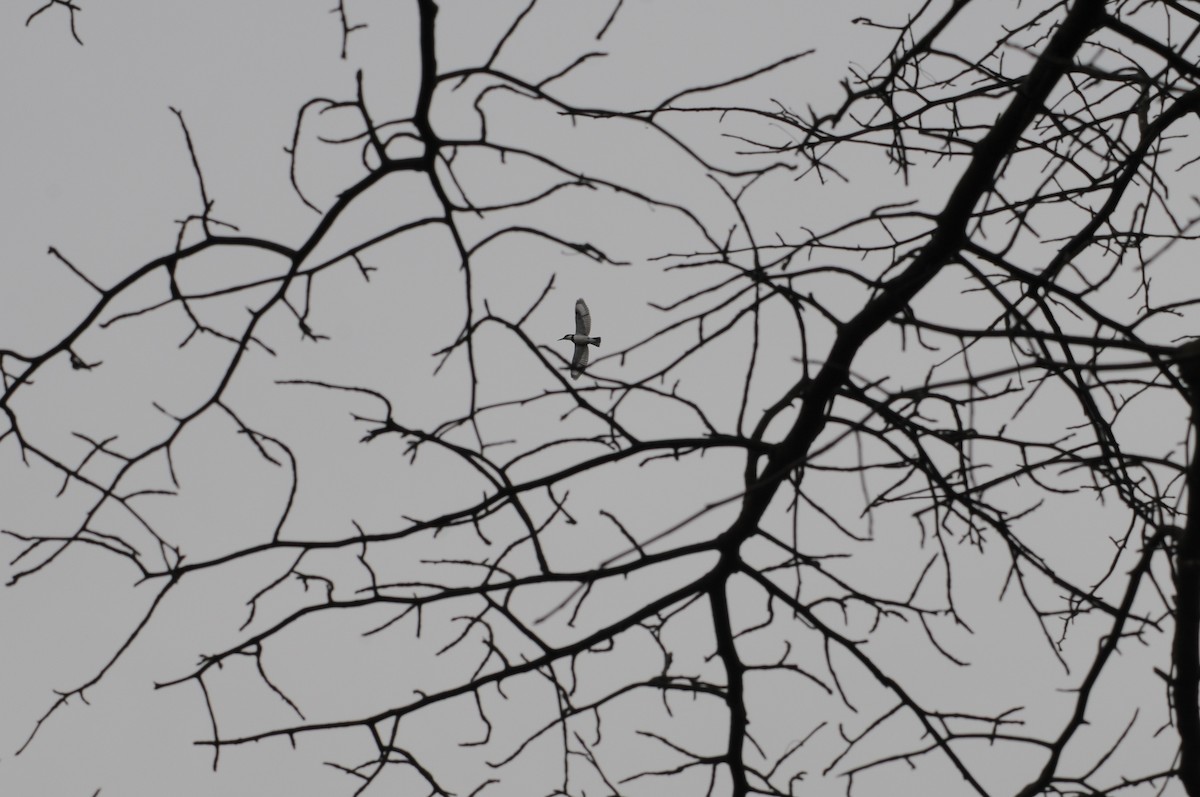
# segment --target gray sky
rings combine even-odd
[[[7,221],[0,278],[0,348],[40,352],[89,310],[96,293],[45,252],[50,245],[104,288],[174,247],[180,220],[201,210],[197,183],[174,107],[185,117],[217,219],[252,235],[298,246],[319,220],[289,186],[287,154],[299,108],[311,98],[352,99],[357,69],[375,121],[409,115],[416,85],[415,3],[347,2],[350,18],[370,26],[351,35],[347,60],[328,2],[88,3],[77,20],[84,48],[72,41],[62,7],[23,25],[36,2],[8,2],[0,11],[0,210]],[[350,794],[357,783],[323,762],[357,765],[372,755],[366,732],[314,733],[225,750],[213,773],[205,699],[193,682],[156,691],[153,684],[188,676],[200,657],[237,644],[253,593],[287,570],[291,555],[273,553],[185,580],[101,682],[51,716],[27,751],[14,756],[55,696],[92,679],[147,610],[156,590],[116,557],[76,547],[44,571],[0,592],[0,792],[25,795]],[[395,237],[363,254],[370,282],[347,260],[313,280],[309,322],[323,342],[302,341],[294,317],[278,309],[259,328],[274,357],[255,348],[231,385],[227,401],[246,425],[289,444],[297,460],[299,487],[281,537],[332,540],[452,510],[477,497],[484,484],[446,455],[428,449],[411,465],[397,436],[360,444],[365,429],[350,413],[379,418],[376,398],[276,382],[307,379],[369,388],[390,399],[397,422],[425,429],[467,411],[468,370],[458,354],[434,377],[435,352],[454,341],[465,316],[463,278],[445,230],[432,227]],[[590,50],[606,52],[549,88],[577,106],[643,109],[686,87],[710,84],[810,49],[815,52],[763,78],[705,96],[714,102],[832,111],[849,68],[870,69],[891,47],[892,33],[850,21],[865,14],[897,22],[900,4],[883,0],[717,4],[628,0],[603,40],[595,40],[611,4],[542,3],[498,56],[496,67],[536,84]],[[688,312],[653,309],[716,281],[711,270],[667,270],[657,256],[702,251],[706,243],[681,215],[625,195],[581,190],[461,226],[476,241],[502,224],[538,224],[565,240],[588,240],[624,266],[601,265],[555,242],[514,235],[482,250],[472,263],[474,309],[518,319],[553,276],[554,288],[525,330],[564,357],[575,296],[586,296],[605,346],[593,353],[594,373],[628,379],[666,364],[696,334],[692,326],[621,357],[608,357]],[[89,451],[76,431],[131,453],[152,443],[209,394],[229,347],[207,335],[180,346],[191,328],[180,312],[156,312],[88,332],[74,350],[98,369],[77,372],[60,356],[17,403],[26,434],[72,464]],[[997,542],[982,556],[968,546],[951,554],[970,576],[959,599],[975,633],[947,624],[937,630],[969,667],[951,666],[902,623],[879,630],[870,646],[924,702],[995,711],[1022,704],[1026,732],[1056,729],[1103,625],[1093,617],[1079,621],[1059,665],[1023,602],[1000,594],[1009,563]],[[314,722],[363,716],[461,680],[480,650],[433,656],[461,630],[462,606],[428,611],[420,639],[410,618],[394,633],[360,636],[393,617],[385,611],[331,613],[284,632],[263,655],[273,679]],[[265,461],[227,415],[213,410],[189,426],[172,450],[180,495],[141,499],[141,516],[201,561],[270,537],[291,489],[287,470]],[[655,132],[614,121],[576,124],[520,96],[496,94],[486,101],[492,140],[538,149],[583,172],[686,207],[722,235],[739,221],[711,178]],[[610,511],[645,541],[740,488],[742,455],[712,452],[683,466],[629,463],[570,482],[572,525],[558,520],[547,535],[547,555],[561,570],[590,567],[628,547],[601,510]],[[745,198],[758,241],[829,228],[891,199],[936,212],[962,167],[927,168],[907,186],[877,151],[837,162],[850,182],[768,174]],[[844,771],[918,735],[903,717],[823,778],[819,770],[838,750],[837,722],[852,736],[887,698],[848,661],[838,672],[865,712],[849,711],[836,695],[755,681],[755,737],[775,754],[829,720],[813,739],[806,787],[816,794],[845,794]],[[465,793],[554,709],[542,682],[514,679],[494,700],[495,740],[485,750],[455,746],[485,732],[472,705],[456,703],[403,724],[406,744],[440,769],[450,790]],[[1112,763],[1169,767],[1172,741],[1150,738],[1166,718],[1162,684],[1149,673],[1162,662],[1163,636],[1127,648],[1105,677],[1130,686],[1107,690],[1079,744],[1088,753],[1111,744],[1139,705],[1138,739]],[[43,465],[24,466],[11,439],[0,444],[0,528],[40,534],[70,534],[96,498]],[[1088,495],[1056,497],[1032,528],[1044,557],[1086,586],[1103,574],[1123,525]],[[617,771],[679,763],[633,730],[669,727],[677,744],[713,754],[725,716],[717,704],[679,700],[671,720],[655,705],[632,703],[606,720]],[[356,148],[318,142],[357,130],[351,109],[304,117],[295,180],[320,209],[363,175]],[[894,508],[871,519],[872,543],[853,547],[855,572],[880,593],[905,598],[929,555],[907,513]],[[311,256],[313,262],[435,210],[423,179],[396,175],[362,196]],[[736,425],[749,335],[743,330],[669,376],[723,429]],[[225,737],[296,723],[296,716],[255,677],[253,659],[239,658],[206,681]],[[441,70],[480,65],[525,2],[445,3],[437,23]],[[482,434],[522,451],[558,437],[597,435],[597,423],[560,398],[487,412]],[[516,339],[499,331],[477,338],[481,405],[538,395],[556,385]],[[392,580],[471,580],[471,569],[425,561],[485,556],[486,545],[463,528],[386,553],[374,564]],[[798,377],[796,330],[781,308],[764,313],[763,361],[750,395],[750,423]],[[548,173],[464,152],[458,177],[478,205],[532,195],[548,184]],[[287,263],[269,254],[220,251],[180,266],[180,288],[199,293],[251,275],[278,277]],[[729,131],[784,143],[792,133],[760,120],[678,122],[680,136],[724,164],[742,147]],[[700,561],[607,589],[580,616],[587,628],[700,572]],[[658,655],[647,635],[623,639],[619,656],[580,663],[580,694],[600,695]],[[535,745],[486,794],[542,794],[561,781],[561,755]],[[905,380],[942,358],[883,336],[863,350],[862,372]],[[721,680],[701,611],[671,625],[680,667]],[[646,435],[702,435],[702,426],[670,402],[645,400],[627,410],[629,422]],[[930,757],[914,775],[905,766],[876,769],[854,780],[857,789],[928,789],[958,778]],[[839,473],[811,472],[805,486],[865,534],[859,483]],[[1029,780],[1028,752],[987,750],[967,751],[1001,795]],[[323,582],[291,580],[261,601],[250,632],[324,595]],[[1144,409],[1144,450],[1166,453],[1181,440],[1186,410],[1169,402]],[[303,570],[338,583],[335,597],[350,598],[365,575],[352,550],[306,558]],[[443,137],[477,135],[472,88],[439,97],[434,121]],[[198,303],[205,323],[234,329],[265,291]],[[810,283],[843,318],[862,305],[863,291],[831,276]],[[524,480],[599,450],[583,445],[532,457],[512,473]],[[88,526],[153,547],[132,518],[106,508]],[[672,545],[711,537],[733,516],[725,506],[670,536]],[[172,487],[162,457],[141,465],[122,487],[154,491]],[[814,518],[807,551],[844,554],[850,543],[831,525]],[[105,318],[161,300],[166,282],[157,276],[118,301]],[[987,15],[958,22],[952,40],[964,48],[996,37]],[[551,587],[519,595],[515,610],[534,618],[568,595]],[[423,793],[402,767],[367,793]],[[950,283],[930,301],[955,297],[944,318],[971,318],[975,306]],[[744,642],[771,660],[795,628]],[[1061,396],[1016,423],[1044,433]],[[548,638],[563,641],[579,634],[561,615],[543,625]],[[487,528],[499,546],[521,535],[509,517]],[[116,472],[117,460],[98,455],[85,472],[100,481]],[[668,792],[701,793],[707,778],[688,772]],[[820,669],[822,651],[800,632],[797,653]],[[883,266],[830,253],[830,261],[876,275]],[[872,616],[844,615],[847,633],[868,633]],[[766,615],[746,584],[746,626]],[[663,793],[664,784],[642,779],[628,793]],[[0,560],[11,560],[23,545],[3,538]],[[816,341],[828,341],[829,327],[816,320]],[[587,794],[604,792],[580,773]],[[1012,489],[1012,506],[1033,502]]]

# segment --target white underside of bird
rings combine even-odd
[[[601,337],[590,337],[591,325],[590,312],[584,300],[581,298],[576,301],[575,309],[576,329],[575,333],[563,336],[562,340],[570,340],[574,345],[574,350],[570,366],[570,372],[572,379],[578,379],[588,364],[589,358],[588,345],[600,346]]]

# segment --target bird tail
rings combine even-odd
[[[589,342],[594,345],[599,346],[601,342],[601,337],[592,337]]]

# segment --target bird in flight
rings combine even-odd
[[[590,337],[591,325],[591,319],[589,310],[584,300],[580,297],[575,304],[575,333],[566,335],[559,340],[570,340],[574,345],[574,351],[570,366],[570,372],[572,379],[577,379],[586,367],[589,359],[588,345],[600,346],[601,337]]]

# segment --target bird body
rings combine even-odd
[[[590,312],[584,300],[580,297],[575,304],[576,329],[575,333],[564,335],[560,340],[570,340],[574,345],[574,351],[570,366],[571,379],[578,379],[587,365],[589,358],[588,345],[600,346],[601,338],[590,336],[591,326]]]

